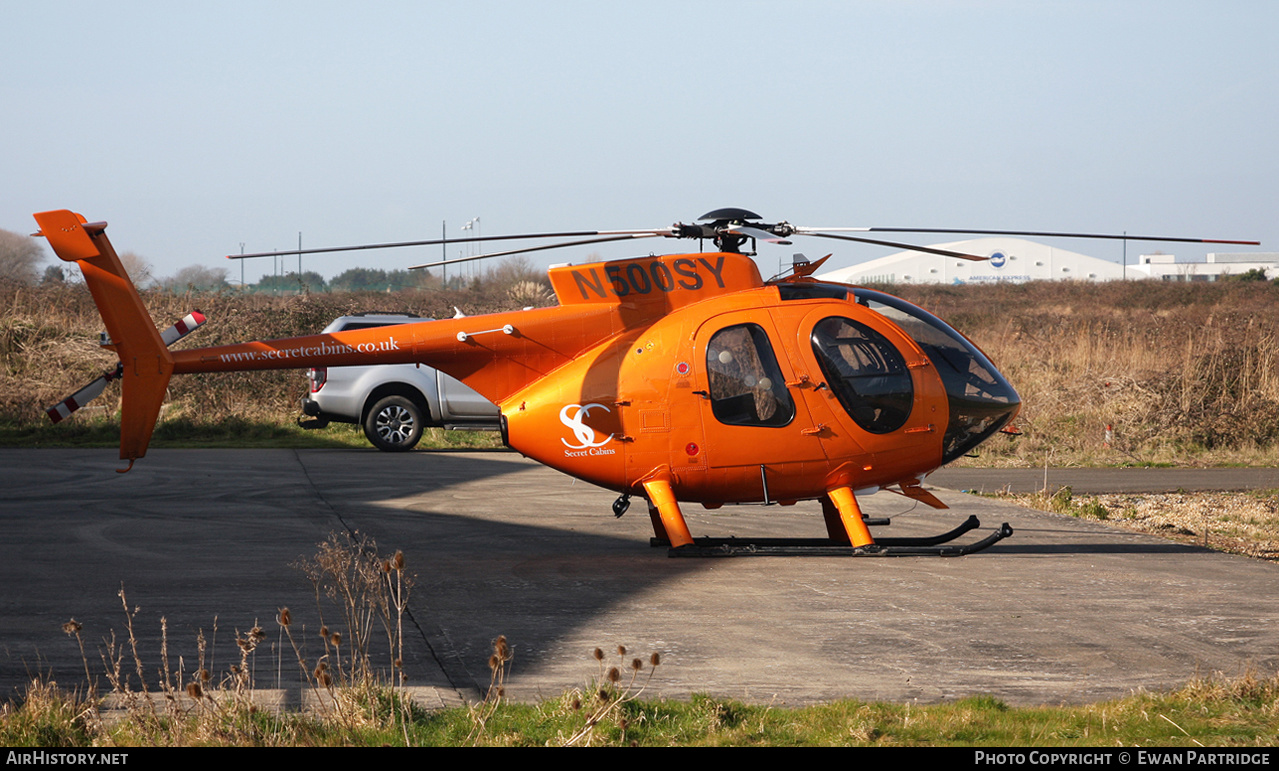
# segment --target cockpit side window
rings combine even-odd
[[[712,412],[719,422],[731,425],[764,426],[783,426],[790,423],[795,413],[795,408],[767,335],[760,325],[747,323],[728,327],[715,333],[707,345],[707,368]]]
[[[829,317],[815,325],[811,340],[813,349],[827,382],[846,411],[860,427],[871,433],[880,434],[890,433],[904,425],[909,418],[913,404],[913,384],[904,357],[884,336],[864,324],[842,317]]]
[[[943,464],[951,462],[967,453],[1010,421],[1020,407],[1020,397],[984,354],[962,335],[933,315],[898,298],[865,288],[856,288],[854,292],[856,300],[889,319],[915,340],[935,367],[947,392],[950,416],[943,440]]]

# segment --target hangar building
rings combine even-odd
[[[1121,264],[1028,240],[1009,237],[986,237],[934,245],[938,248],[990,257],[987,261],[978,262],[912,251],[905,251],[821,274],[816,278],[852,284],[883,283],[940,283],[951,284],[1053,280],[1097,281],[1146,278],[1176,281],[1212,281],[1227,275],[1237,275],[1253,269],[1263,270],[1268,278],[1279,278],[1279,253],[1248,253],[1208,254],[1206,261],[1178,261],[1174,255],[1158,253],[1141,255],[1125,269]]]

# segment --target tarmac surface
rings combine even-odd
[[[1279,565],[1195,548],[944,489],[937,494],[953,508],[938,512],[887,492],[861,499],[867,515],[894,518],[879,536],[939,534],[976,513],[983,527],[959,540],[968,543],[1008,521],[1015,534],[982,553],[956,558],[760,557],[673,559],[647,542],[653,533],[641,500],[620,520],[610,515],[614,495],[505,452],[383,454],[370,450],[153,450],[126,475],[112,450],[0,450],[0,695],[11,698],[36,674],[76,688],[90,675],[104,688],[107,662],[121,656],[121,671],[137,681],[135,657],[128,645],[128,607],[148,688],[156,690],[167,652],[168,670],[190,674],[200,666],[199,633],[206,641],[203,664],[218,677],[241,659],[234,639],[259,623],[268,637],[250,659],[255,688],[280,690],[287,702],[302,699],[298,661],[276,622],[279,607],[290,607],[294,633],[310,666],[323,654],[316,592],[297,564],[332,533],[358,532],[376,540],[382,555],[402,550],[416,582],[409,595],[404,660],[409,684],[427,705],[455,705],[487,689],[492,639],[505,634],[515,654],[506,684],[508,696],[529,701],[585,686],[600,670],[590,651],[600,646],[609,664],[658,651],[663,658],[645,694],[681,698],[700,692],[758,703],[801,704],[840,698],[932,702],[988,693],[1013,704],[1080,703],[1180,685],[1195,675],[1279,670]],[[1072,484],[1076,491],[1279,487],[1274,470],[1086,470],[1085,480],[1052,468],[1051,485]],[[686,508],[693,535],[823,536],[819,505]],[[1042,485],[1043,471],[947,469],[928,481],[960,490]],[[388,637],[374,621],[370,648],[385,667]],[[81,623],[86,653],[61,627],[72,617]],[[324,622],[340,630],[340,613],[326,604]]]

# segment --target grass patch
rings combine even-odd
[[[1025,504],[1038,509],[1071,516],[1099,520],[1106,520],[1110,518],[1110,511],[1096,497],[1090,496],[1076,499],[1070,486],[1064,486],[1051,493],[1044,492],[1035,493],[1025,497]]]
[[[372,449],[360,428],[352,424],[333,423],[322,429],[304,429],[293,422],[248,419],[235,414],[217,419],[199,420],[185,416],[163,419],[157,424],[151,444],[152,448],[229,448],[250,449],[273,448],[306,449],[349,448]],[[0,421],[0,447],[87,448],[118,448],[120,440],[118,420],[102,416],[77,416],[55,425],[46,420],[41,422]],[[498,433],[490,431],[452,431],[441,428],[427,428],[417,448],[421,450],[503,449]]]
[[[1202,678],[1167,693],[1140,693],[1121,699],[1080,706],[1011,707],[991,696],[976,696],[942,704],[927,705],[845,700],[798,709],[748,703],[697,693],[686,700],[630,700],[601,720],[580,744],[596,746],[786,746],[1135,747],[1269,747],[1279,740],[1275,725],[1279,715],[1279,679],[1246,675],[1235,678]],[[430,712],[402,701],[388,689],[351,694],[342,717],[314,712],[279,712],[231,702],[217,709],[192,710],[146,726],[135,719],[101,721],[89,700],[67,695],[52,684],[33,684],[21,704],[6,706],[0,717],[0,741],[7,746],[67,747],[161,745],[278,746],[562,746],[581,733],[590,701],[579,689],[532,704],[502,702],[487,715],[482,730],[477,731],[473,706]]]
[[[1101,521],[1128,530],[1163,537],[1183,543],[1273,561],[1279,561],[1279,490],[1269,489],[1240,492],[1210,492],[1190,493],[1180,490],[1171,493],[1127,494],[1101,494],[1077,497],[1068,485],[1053,492],[1043,491],[1027,495],[996,493],[991,496],[1011,500],[1018,504],[1045,511]]]

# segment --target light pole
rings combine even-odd
[[[480,219],[478,216],[468,221],[465,225],[461,227],[461,230],[466,231],[470,231],[478,233],[478,227]],[[471,256],[473,254],[472,250],[477,245],[468,243],[467,256]]]

